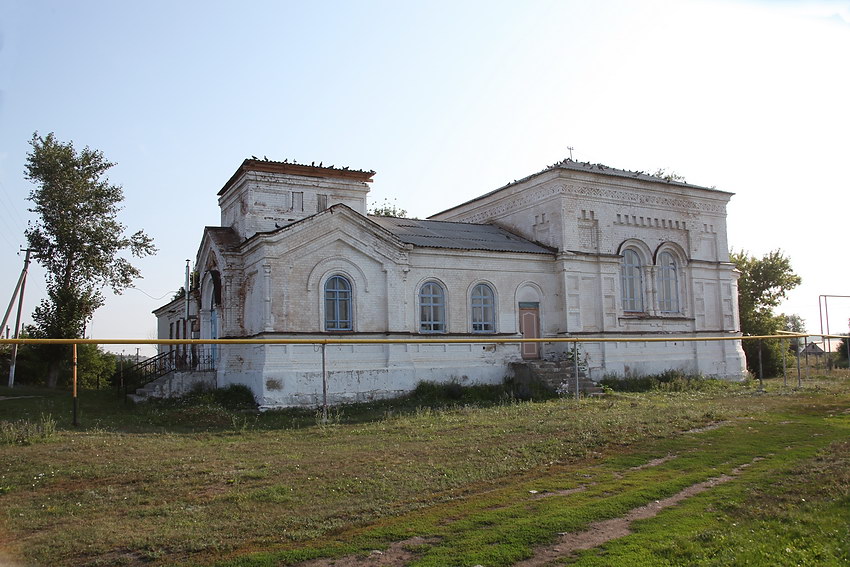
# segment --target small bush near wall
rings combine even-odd
[[[234,384],[223,388],[209,388],[200,383],[196,383],[192,390],[184,396],[161,399],[153,399],[139,404],[136,410],[148,423],[187,428],[191,430],[230,427],[237,429],[246,429],[249,418],[244,415],[244,411],[257,410],[257,405],[251,391],[247,386]]]
[[[231,410],[256,409],[257,405],[252,392],[249,387],[239,384],[232,384],[227,387],[212,390],[216,402],[225,408]]]
[[[247,386],[239,384],[232,384],[224,388],[218,388],[212,389],[206,388],[202,385],[198,385],[188,394],[182,398],[183,402],[191,405],[200,404],[216,405],[232,411],[237,410],[257,409],[257,405],[252,392]]]
[[[465,387],[457,382],[439,383],[422,380],[410,394],[401,398],[406,401],[414,401],[418,404],[429,406],[447,403],[452,404],[467,404],[485,401],[491,402],[499,398],[503,388],[497,385],[476,385]]]
[[[232,384],[224,388],[210,388],[201,383],[196,383],[188,393],[180,397],[152,400],[145,403],[165,408],[199,406],[213,406],[232,411],[257,409],[257,405],[252,392],[247,386],[239,384]]]
[[[555,398],[557,395],[541,386],[532,388],[533,392],[526,388],[521,388],[510,379],[506,379],[502,384],[476,384],[468,386],[463,386],[457,382],[439,383],[424,381],[419,383],[411,393],[397,400],[421,405],[434,406],[447,404],[468,405],[486,405],[513,400],[542,400]]]
[[[689,375],[677,370],[669,370],[659,374],[634,377],[606,376],[600,381],[601,385],[615,391],[626,392],[671,391],[677,392],[682,391],[698,391],[722,389],[730,387],[730,383],[726,381],[712,378],[708,378],[701,375]]]

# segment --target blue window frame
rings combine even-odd
[[[419,296],[420,318],[420,333],[444,333],[446,330],[446,319],[445,296],[442,286],[435,282],[426,282],[420,289]]]
[[[352,289],[351,284],[347,278],[339,275],[331,276],[326,282],[324,289],[325,313],[325,331],[352,331]]]
[[[486,284],[478,284],[473,289],[471,299],[472,331],[476,333],[491,333],[495,332],[495,295],[492,288]]]

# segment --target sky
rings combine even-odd
[[[101,150],[115,165],[108,179],[123,186],[125,199],[120,219],[130,233],[143,228],[160,252],[135,261],[144,277],[118,297],[106,290],[107,304],[96,313],[87,331],[94,338],[156,338],[154,309],[165,303],[182,284],[186,258],[194,260],[204,226],[221,223],[216,194],[245,158],[255,156],[376,170],[370,201],[390,200],[420,219],[538,171],[566,157],[631,170],[671,169],[693,183],[736,193],[728,207],[729,247],[759,256],[781,248],[803,281],[778,310],[803,316],[810,332],[820,332],[819,295],[850,295],[847,225],[850,209],[850,1],[522,0],[241,2],[189,1],[0,0],[0,300],[5,311],[22,267],[31,184],[23,174],[33,132]],[[24,322],[45,293],[44,272],[34,264],[27,279]],[[830,331],[847,332],[850,298],[829,299]]]

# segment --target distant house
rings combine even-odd
[[[809,342],[801,351],[801,355],[814,356],[821,356],[825,354],[825,351],[817,344],[813,342]]]
[[[739,336],[737,273],[729,259],[726,235],[726,207],[730,193],[603,166],[566,160],[472,200],[420,220],[367,215],[367,197],[374,172],[250,159],[244,161],[218,193],[222,226],[205,228],[196,260],[200,286],[190,294],[189,318],[181,298],[157,309],[159,337],[313,339],[335,337],[414,339],[445,338]],[[330,401],[356,401],[394,396],[410,390],[421,380],[498,383],[507,375],[510,362],[559,354],[564,344],[370,344],[327,347]],[[223,345],[207,350],[218,384],[247,384],[263,406],[311,406],[322,400],[321,353],[311,344],[281,345]],[[581,347],[593,374],[634,375],[676,369],[738,379],[745,370],[740,341],[680,342],[596,343]]]

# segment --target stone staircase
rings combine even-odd
[[[524,389],[529,391],[535,387],[542,387],[549,391],[558,393],[562,395],[575,395],[576,383],[574,372],[574,362],[567,360],[524,360],[511,364],[515,382],[522,393]],[[587,396],[603,396],[603,389],[595,382],[586,376],[586,372],[579,369],[578,389],[580,394]]]
[[[205,388],[216,388],[216,373],[209,371],[172,371],[136,389],[135,393],[126,396],[131,400],[137,403],[152,399],[179,397],[198,387]]]

